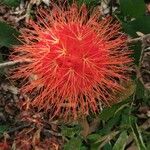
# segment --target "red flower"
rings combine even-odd
[[[127,39],[125,35],[120,32],[120,24],[111,17],[103,18],[99,15],[99,10],[94,10],[90,17],[84,4],[79,10],[78,5],[74,4],[71,6],[67,6],[67,8],[62,8],[55,5],[49,13],[44,10],[40,10],[37,19],[37,23],[31,21],[29,29],[24,29],[20,38],[23,42],[23,44],[15,48],[12,60],[28,60],[32,62],[28,63],[25,63],[19,66],[15,71],[15,78],[24,78],[26,79],[33,76],[35,80],[29,81],[24,85],[23,84],[21,91],[24,93],[33,93],[37,94],[31,100],[31,105],[49,112],[53,116],[58,116],[63,118],[67,118],[71,116],[75,119],[79,115],[87,115],[91,112],[95,113],[99,112],[101,104],[109,105],[116,101],[115,93],[121,92],[124,88],[119,82],[128,80],[127,72],[132,61],[130,57],[131,51],[129,51],[126,43]]]

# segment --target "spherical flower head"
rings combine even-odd
[[[24,45],[16,46],[11,58],[14,60],[21,60],[23,61],[28,60],[28,62],[18,66],[14,73],[13,77],[18,78],[31,79],[32,76],[34,79],[28,81],[21,87],[21,92],[25,93],[35,93],[36,96],[31,96],[30,104],[40,110],[48,111],[52,117],[59,117],[65,119],[71,118],[76,119],[80,116],[85,116],[91,113],[99,113],[101,106],[109,106],[117,100],[116,96],[118,92],[122,92],[124,88],[120,81],[123,82],[128,80],[128,70],[131,64],[132,60],[130,57],[131,51],[128,50],[126,37],[120,30],[120,24],[111,17],[104,18],[100,16],[100,12],[96,10],[89,14],[84,4],[79,8],[75,3],[70,6],[60,7],[54,4],[52,9],[50,12],[43,10],[39,10],[39,15],[37,15],[37,22],[30,21],[30,27],[22,30],[20,38]]]

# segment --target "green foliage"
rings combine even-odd
[[[109,150],[124,150],[126,149],[126,145],[129,139],[131,138],[138,148],[140,150],[145,150],[148,145],[144,143],[143,134],[141,129],[137,124],[138,120],[137,116],[135,116],[133,112],[136,110],[136,107],[133,107],[134,97],[135,99],[134,94],[137,94],[136,99],[142,98],[142,100],[145,96],[145,91],[140,81],[135,81],[136,85],[137,85],[131,96],[131,94],[127,95],[130,97],[128,99],[117,104],[115,104],[111,107],[107,108],[105,108],[99,116],[100,124],[100,125],[95,132],[88,135],[86,139],[82,137],[81,139],[80,135],[80,131],[79,128],[75,127],[67,129],[66,127],[61,129],[66,130],[68,131],[62,132],[64,136],[68,138],[69,136],[69,143],[68,141],[64,148],[67,149],[71,148],[70,149],[74,147],[78,150],[83,149],[80,147],[84,147],[84,149],[96,150],[100,149]],[[75,147],[75,146],[78,142],[78,146]],[[87,145],[83,143],[85,143],[86,141]]]
[[[135,20],[127,22],[126,25],[125,27],[124,25],[125,32],[126,30],[128,34],[132,36],[136,34],[137,31],[141,32],[145,34],[146,34],[150,33],[150,16],[144,16],[144,15],[140,17],[135,19]]]
[[[122,12],[124,16],[137,17],[142,16],[144,11],[145,11],[145,5],[143,0],[120,0],[120,4],[121,12]]]
[[[133,134],[135,140],[138,148],[140,150],[147,150],[147,149],[143,141],[143,140],[140,129],[139,128],[136,122],[132,123],[131,122],[131,127]]]
[[[133,45],[132,44],[131,48],[134,52],[133,55],[134,61],[137,66],[139,65],[139,61],[141,56],[141,52],[142,48],[140,43],[138,43]]]
[[[18,42],[17,37],[19,34],[17,30],[13,28],[9,25],[3,22],[0,22],[0,45],[3,46],[10,47],[14,45],[19,44],[19,40]]]
[[[98,138],[99,140],[102,136],[100,134],[94,133],[95,134],[91,134],[86,138],[88,139],[90,143],[95,143],[93,142],[97,141]]]
[[[0,0],[0,3],[4,4],[11,7],[15,7],[19,6],[20,2],[20,0]]]
[[[125,148],[126,142],[128,138],[127,132],[125,131],[123,131],[120,135],[116,142],[115,143],[112,150],[124,150]]]
[[[145,5],[143,0],[120,0],[120,14],[117,15],[117,16],[119,19],[121,21],[124,32],[125,32],[129,35],[134,38],[134,37],[138,37],[137,32],[142,32],[140,33],[146,34],[150,33],[150,15],[146,16],[145,13],[146,10]],[[138,43],[135,44],[131,46],[131,49],[134,50],[134,54],[133,55],[135,59],[135,64],[139,65],[139,60],[141,53],[141,45]]]
[[[150,100],[149,102],[150,98],[150,91],[149,90],[144,88],[143,84],[138,80],[136,82],[137,85],[136,90],[136,99],[140,102],[146,103],[144,104],[149,106],[150,104]]]
[[[66,126],[62,126],[61,128],[61,132],[63,136],[70,138],[72,138],[76,135],[80,133],[81,129],[79,126],[68,127]]]
[[[143,85],[138,79],[136,82],[137,87],[136,88],[136,93],[137,99],[143,99],[144,97],[145,90]]]
[[[100,115],[100,119],[106,121],[107,121],[116,114],[116,112],[122,111],[120,110],[124,108],[124,107],[128,106],[128,101],[125,101],[121,102],[112,106],[113,107],[105,108],[104,109]]]
[[[134,96],[132,96],[127,100],[114,105],[110,108],[106,108],[104,109],[99,117],[101,121],[101,125],[95,132],[88,135],[86,139],[82,138],[78,135],[80,135],[78,128],[70,129],[72,130],[63,127],[62,129],[65,130],[69,130],[64,132],[67,133],[68,134],[62,134],[66,137],[70,139],[67,143],[64,148],[67,149],[75,148],[79,150],[83,148],[80,148],[84,146],[84,149],[89,148],[92,150],[104,149],[105,150],[125,150],[126,145],[129,138],[129,137],[134,139],[134,141],[139,149],[141,150],[145,150],[146,146],[142,137],[142,130],[137,126],[138,118],[132,113],[135,109],[132,105],[134,98]],[[86,141],[87,145],[84,144],[84,141]],[[77,131],[74,130],[76,129]],[[78,147],[77,145],[78,142]]]
[[[133,29],[134,27],[134,30],[139,31],[145,34],[146,34],[150,33],[150,16],[143,16],[139,18],[138,18],[135,20],[131,22],[130,23]]]
[[[83,149],[82,145],[82,141],[81,141],[80,137],[75,137],[71,139],[68,143],[64,145],[64,150],[82,150]]]
[[[116,15],[119,19],[121,21],[124,32],[125,32],[133,38],[138,36],[137,33],[138,32],[142,32],[144,34],[150,33],[150,16],[146,16],[145,13],[146,9],[145,4],[143,0],[120,0],[120,13]],[[134,50],[134,54],[133,55],[135,59],[135,64],[139,65],[139,60],[141,53],[141,45],[139,43],[135,43],[137,44],[131,46],[131,49]]]
[[[85,145],[84,147],[82,143],[83,139],[79,136],[81,129],[81,127],[77,125],[72,126],[68,127],[69,126],[62,125],[61,128],[61,134],[65,137],[69,139],[69,140],[64,146],[64,150],[71,150],[69,149],[78,150],[85,150]]]

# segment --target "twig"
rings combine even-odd
[[[29,60],[19,60],[15,61],[9,61],[2,63],[0,63],[0,68],[2,68],[14,66],[21,63],[32,62]]]
[[[142,41],[142,37],[137,37],[139,38],[132,38],[134,39],[130,38],[132,39],[129,38],[127,42],[130,43],[135,43],[141,41]]]
[[[150,34],[146,34],[146,35],[136,38],[130,39],[128,39],[128,43],[135,43],[140,41],[145,43],[145,40],[148,38],[150,38]]]
[[[22,61],[7,61],[9,62],[0,63],[0,68],[9,67],[9,66],[13,66],[21,62]]]

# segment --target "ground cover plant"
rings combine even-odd
[[[150,106],[150,20],[150,0],[144,0],[67,0],[24,0],[20,1],[16,0],[0,0],[0,149],[5,150],[13,149],[20,150],[40,149],[47,150],[52,149],[56,150],[61,149],[68,150],[72,149],[77,150],[97,150],[101,149],[108,150],[122,150],[126,149],[131,150],[137,149],[142,150],[150,149]]]

